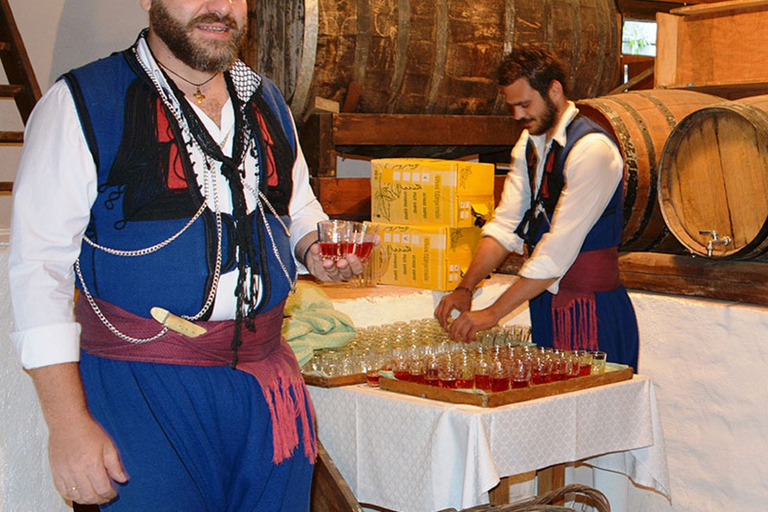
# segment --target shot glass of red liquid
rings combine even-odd
[[[510,384],[512,389],[518,389],[527,387],[530,385],[531,375],[531,365],[529,359],[521,357],[513,357],[510,362]]]
[[[377,241],[379,228],[378,224],[354,222],[350,222],[351,233],[354,243],[351,252],[355,254],[363,263],[367,262]]]
[[[333,220],[327,220],[318,222],[317,228],[318,234],[318,242],[322,258],[337,261],[342,259],[345,255],[354,252],[354,239],[352,231],[352,223],[349,221],[335,219]]]
[[[532,358],[532,369],[531,384],[537,385],[538,384],[543,384],[551,382],[552,362],[552,358],[545,351],[541,351]]]
[[[587,376],[591,374],[592,366],[592,355],[590,351],[584,350],[578,350],[574,352],[576,352],[579,358],[579,376]]]

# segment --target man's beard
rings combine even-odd
[[[549,94],[543,97],[546,105],[546,109],[540,118],[539,125],[535,130],[529,129],[529,134],[536,136],[541,135],[549,131],[555,125],[557,109],[555,105],[549,97]]]
[[[185,25],[171,16],[163,3],[159,1],[154,1],[151,6],[149,12],[149,18],[153,30],[177,58],[192,68],[199,71],[212,72],[224,71],[230,68],[237,58],[239,49],[245,33],[230,16],[221,17],[213,13],[198,16]],[[222,42],[218,44],[213,40],[209,45],[204,46],[194,41],[190,35],[199,23],[222,22],[230,29],[231,37],[226,43]]]

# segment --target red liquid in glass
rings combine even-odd
[[[540,384],[544,384],[550,382],[550,375],[534,374],[531,379],[531,384],[537,385]]]
[[[563,373],[552,373],[550,377],[551,381],[562,381],[566,380],[567,376],[567,374]]]
[[[409,381],[412,382],[419,384],[425,384],[424,374],[409,374]]]
[[[333,259],[335,260],[340,258],[340,243],[331,243],[319,242],[318,244],[320,248],[321,256],[325,259]]]
[[[407,371],[394,371],[394,375],[396,379],[401,380],[408,381],[409,379],[410,373]]]
[[[374,245],[373,242],[364,242],[360,244],[356,244],[355,249],[355,254],[361,259],[365,259],[369,257],[372,251]]]
[[[410,382],[420,383],[424,384],[424,375],[420,373],[418,374],[409,373],[408,380]]]
[[[586,376],[591,374],[591,364],[589,365],[580,365],[579,370],[579,376]]]
[[[475,388],[487,391],[491,390],[491,380],[489,375],[476,375],[474,380],[475,384]]]
[[[348,254],[352,254],[355,253],[355,244],[351,242],[343,242],[339,244],[339,249],[340,251],[338,256],[343,257]]]
[[[491,378],[491,392],[498,392],[505,391],[510,389],[510,379],[506,378]]]
[[[514,389],[519,389],[528,387],[530,383],[528,380],[512,380],[511,383],[511,388]]]
[[[457,380],[455,379],[447,379],[445,380],[439,380],[439,384],[441,388],[448,389],[456,389],[457,387]]]
[[[366,378],[368,385],[372,386],[373,387],[378,387],[379,385],[380,376],[377,371],[376,373],[370,373],[366,374]]]
[[[457,379],[457,388],[462,389],[470,389],[473,387],[474,383],[474,379],[470,380],[471,379]]]

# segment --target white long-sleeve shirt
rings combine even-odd
[[[544,235],[520,271],[521,276],[534,279],[560,278],[566,273],[577,257],[587,235],[605,210],[623,176],[623,161],[616,145],[603,134],[592,133],[581,138],[571,149],[564,166],[565,185],[557,204],[549,232]],[[527,142],[531,140],[539,156],[535,176],[536,188],[540,186],[547,154],[554,139],[564,148],[566,143],[566,128],[578,113],[576,106],[570,101],[550,140],[544,135],[532,136],[525,130],[512,150],[512,167],[506,179],[501,199],[492,219],[484,228],[483,236],[491,236],[509,251],[523,253],[524,241],[514,232],[531,203],[531,192],[525,153]],[[559,279],[547,291],[558,293]]]
[[[83,235],[90,219],[90,210],[97,196],[97,171],[82,130],[74,102],[67,85],[60,80],[41,98],[29,119],[25,133],[25,140],[14,185],[9,265],[10,285],[14,311],[14,330],[11,335],[22,365],[28,369],[54,364],[79,361],[79,343],[80,327],[73,314],[75,279],[73,265],[79,254]],[[309,185],[309,171],[297,139],[297,156],[293,169],[293,191],[289,207],[291,219],[291,249],[305,235],[315,230],[318,221],[327,218]],[[234,292],[237,276],[237,270],[221,275],[211,318],[215,320],[234,318],[236,300]],[[221,142],[226,138],[223,148],[224,154],[231,154],[234,112],[230,101],[222,108],[221,129],[191,102],[214,140]],[[225,178],[218,173],[220,185],[219,203],[222,212],[231,212],[231,203]]]

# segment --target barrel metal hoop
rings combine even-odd
[[[355,51],[353,74],[353,80],[357,82],[364,90],[364,86],[366,77],[366,71],[370,49],[372,21],[370,6],[370,0],[358,0],[357,5]]]
[[[671,130],[675,128],[678,122],[676,116],[672,113],[664,102],[654,95],[646,91],[630,91],[629,94],[641,96],[653,103],[662,114]]]
[[[435,63],[430,85],[426,108],[426,113],[432,113],[436,105],[439,91],[445,75],[447,63],[447,53],[449,26],[448,2],[437,2],[437,18],[436,29],[435,52]]]
[[[625,168],[627,172],[627,180],[626,194],[624,200],[624,226],[626,226],[633,210],[634,205],[637,199],[636,192],[638,181],[638,162],[636,149],[630,136],[626,125],[621,117],[608,105],[605,99],[600,101],[596,100],[583,100],[583,103],[591,106],[606,115],[618,138],[620,146],[624,151],[624,156]]]
[[[628,246],[636,242],[645,231],[653,216],[653,212],[657,202],[657,183],[658,179],[657,158],[655,151],[654,142],[644,118],[640,114],[635,107],[617,96],[610,98],[624,108],[638,125],[641,131],[648,158],[649,166],[649,181],[648,179],[649,192],[645,207],[639,223],[639,228],[628,240],[624,241],[622,245]]]
[[[310,87],[313,79],[316,60],[318,38],[319,22],[319,0],[305,0],[305,13],[302,52],[300,64],[295,90],[291,104],[291,110],[295,119],[300,120],[306,109]]]
[[[396,109],[397,100],[402,87],[407,65],[408,48],[410,41],[411,24],[410,21],[410,0],[398,0],[398,22],[395,58],[393,66],[394,68],[390,83],[390,95],[387,101],[387,112],[394,113]]]

